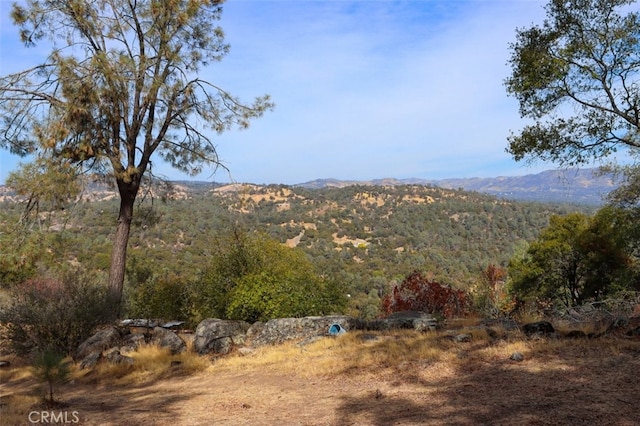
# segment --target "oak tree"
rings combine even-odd
[[[623,148],[632,154],[640,147],[640,87],[638,80],[640,69],[640,16],[631,5],[634,0],[551,0],[546,7],[547,16],[543,24],[517,30],[516,41],[510,45],[511,55],[509,62],[512,72],[505,82],[507,92],[518,100],[521,117],[533,120],[520,133],[510,135],[507,151],[518,161],[522,159],[552,161],[564,166],[584,164],[596,159],[602,159]]]
[[[620,290],[631,289],[634,284],[636,274],[625,229],[620,222],[623,212],[605,208],[593,217],[578,213],[551,217],[549,226],[542,231],[538,239],[532,242],[523,256],[514,257],[509,266],[511,293],[522,300],[548,300],[569,307],[579,305],[589,300],[599,300]]]
[[[204,168],[220,165],[213,136],[232,128],[246,128],[250,121],[273,107],[268,96],[258,97],[250,103],[244,103],[213,83],[199,77],[203,68],[223,58],[229,50],[219,24],[223,0],[27,0],[13,5],[12,16],[25,46],[30,47],[42,42],[50,42],[50,52],[42,64],[0,78],[0,146],[20,155],[32,154],[53,163],[72,165],[78,170],[108,177],[117,186],[120,202],[110,267],[109,282],[110,295],[120,301],[124,281],[126,254],[135,202],[141,186],[151,174],[153,161],[163,160],[178,170],[195,175]]]

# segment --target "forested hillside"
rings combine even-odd
[[[138,207],[130,243],[128,280],[135,280],[144,269],[187,281],[196,280],[208,266],[220,236],[234,229],[242,232],[263,231],[281,243],[304,251],[321,274],[337,281],[349,296],[351,313],[374,316],[380,296],[388,290],[390,283],[400,281],[413,270],[419,270],[443,283],[466,289],[476,282],[480,272],[490,264],[505,265],[516,249],[521,249],[547,225],[551,215],[577,211],[588,212],[590,207],[502,201],[490,195],[418,185],[380,186],[355,185],[341,188],[310,189],[280,185],[261,186],[240,184],[223,186],[200,184],[195,185],[175,184],[172,194],[165,197],[148,195]],[[84,192],[82,200],[60,211],[40,213],[28,236],[22,235],[20,245],[10,248],[9,244],[16,244],[15,229],[24,204],[5,201],[2,206],[4,282],[9,281],[12,258],[27,265],[31,257],[39,270],[65,263],[79,265],[91,270],[108,270],[112,233],[118,206],[108,193],[94,188]]]

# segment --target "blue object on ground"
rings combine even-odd
[[[336,323],[333,323],[329,328],[329,335],[334,336],[341,335],[346,333],[346,331],[340,324]]]

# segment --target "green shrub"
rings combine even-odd
[[[50,278],[40,277],[28,280],[15,287],[12,291],[12,302],[7,306],[0,308],[0,323],[4,324],[13,349],[19,354],[49,350],[64,354],[71,355],[80,343],[90,336],[96,326],[111,321],[114,304],[109,300],[106,285],[100,283],[97,277],[75,272],[69,272],[58,278]]]
[[[302,250],[285,246],[266,235],[257,233],[251,234],[240,232],[236,230],[233,235],[221,242],[209,268],[205,272],[200,283],[193,288],[191,305],[194,313],[201,317],[212,317],[238,319],[250,322],[281,317],[296,317],[343,312],[346,304],[346,292],[334,281],[321,276]]]
[[[187,309],[187,292],[189,287],[189,283],[185,283],[179,277],[172,274],[151,274],[145,279],[131,284],[129,289],[125,291],[126,314],[131,318],[147,318],[171,320],[189,320],[189,315]]]

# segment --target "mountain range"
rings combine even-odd
[[[620,184],[612,174],[602,174],[596,167],[588,169],[572,169],[550,170],[539,173],[520,176],[505,176],[486,178],[453,178],[440,180],[413,178],[405,179],[387,178],[364,181],[327,179],[319,179],[290,186],[310,189],[339,188],[351,186],[384,186],[417,185],[431,186],[455,190],[459,189],[492,195],[505,200],[579,204],[597,206],[604,204],[604,197]],[[174,186],[174,197],[182,198],[189,193],[197,193],[226,185],[230,191],[239,186],[212,182],[190,181],[175,181]],[[83,196],[89,200],[107,199],[116,197],[114,189],[103,184],[89,184],[89,191]],[[0,201],[14,201],[18,199],[10,188],[0,185]]]
[[[387,186],[408,185],[424,185],[435,186],[447,189],[460,189],[493,195],[500,198],[519,201],[555,202],[594,205],[603,205],[605,196],[619,185],[619,181],[611,174],[602,174],[596,167],[586,169],[572,169],[550,170],[522,176],[505,176],[489,178],[456,178],[437,180],[421,179],[417,178],[403,179],[388,178],[365,181],[354,181],[330,179],[320,179],[294,185],[312,189],[317,188],[342,187],[357,185]]]

